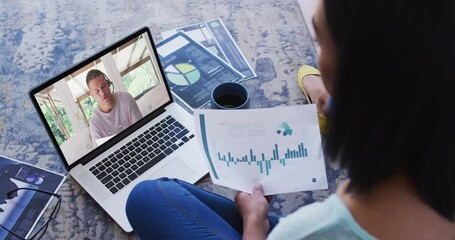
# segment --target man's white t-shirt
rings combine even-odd
[[[142,118],[142,114],[134,98],[127,92],[120,92],[114,92],[115,104],[113,109],[109,113],[102,112],[99,106],[95,109],[92,117],[90,121],[90,133],[95,146],[97,146],[96,141],[97,140],[102,138],[111,137],[119,133],[127,128],[137,121]]]

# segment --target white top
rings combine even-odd
[[[102,112],[99,106],[95,109],[92,117],[90,120],[90,134],[95,145],[97,147],[96,140],[103,138],[111,137],[119,133],[127,128],[137,121],[143,117],[136,102],[134,98],[127,92],[115,92],[114,95],[115,101],[115,105],[113,109],[108,113]]]
[[[286,217],[281,218],[276,226],[269,235],[267,239],[274,240],[280,240],[284,239],[288,240],[295,239],[329,239],[342,240],[361,239],[372,240],[376,239],[362,228],[355,220],[343,202],[335,193],[323,202],[315,203],[309,205],[301,208],[295,212]]]

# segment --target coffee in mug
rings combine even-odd
[[[231,82],[223,83],[215,87],[212,92],[211,101],[211,107],[215,109],[244,109],[249,107],[249,95],[247,90],[242,84]]]

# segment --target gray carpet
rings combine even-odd
[[[156,40],[160,40],[159,32],[194,23],[221,18],[259,77],[242,82],[251,92],[251,108],[274,107],[288,105],[305,104],[306,100],[298,88],[296,80],[298,67],[305,63],[315,66],[317,62],[316,52],[306,25],[296,0],[273,0],[269,1],[253,0],[243,1],[237,0],[211,1],[207,0],[187,1],[169,0],[165,1],[147,0],[131,1],[127,0],[73,1],[10,1],[0,0],[0,103],[0,154],[65,174],[65,170],[39,120],[27,95],[29,89],[143,26],[149,26]],[[59,192],[63,195],[63,202],[58,218],[51,225],[43,239],[138,239],[134,233],[127,234],[102,210],[72,178],[69,176]],[[328,190],[277,195],[271,203],[271,211],[277,214],[285,215],[308,203],[324,199],[335,190],[338,183],[344,178],[337,165],[327,161]],[[197,184],[205,188],[232,198],[234,191],[211,184],[210,177],[205,177]]]

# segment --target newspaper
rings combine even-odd
[[[240,82],[245,76],[223,60],[206,49],[206,48],[195,41],[182,31],[180,31],[156,44],[158,55],[170,88],[177,99],[184,104],[191,113],[193,109],[200,108],[210,102],[211,96],[211,92],[215,86],[221,83],[228,82]]]
[[[30,234],[40,218],[43,214],[50,203],[53,197],[47,194],[38,193],[31,190],[21,190],[16,192],[10,196],[7,196],[7,192],[19,188],[28,188],[41,190],[53,193],[56,193],[64,181],[66,177],[60,174],[30,165],[4,156],[0,156],[0,224],[6,228],[24,238],[28,238]],[[0,227],[0,239],[9,239],[14,237],[4,229]]]
[[[328,183],[315,104],[270,108],[239,110],[228,110],[196,109],[194,113],[197,138],[205,157],[213,183],[241,191],[251,193],[255,184],[259,183],[263,185],[265,195],[271,195],[284,193],[322,189],[328,189]]]
[[[245,80],[257,77],[256,73],[253,70],[225,25],[222,20],[220,18],[212,20],[194,24],[161,33],[163,38],[167,38],[180,31],[182,31],[194,40],[204,46],[204,47],[215,55],[222,59],[245,76],[244,80]]]

